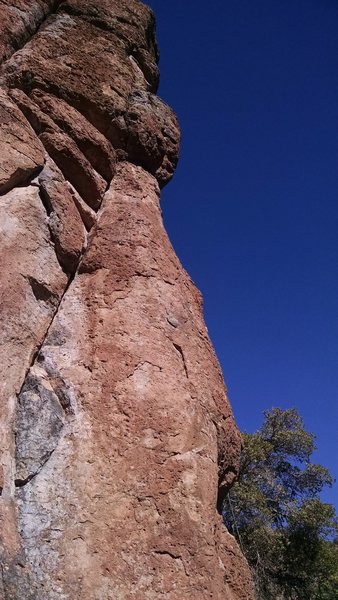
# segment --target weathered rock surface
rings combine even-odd
[[[26,120],[20,111],[4,91],[0,90],[0,146],[1,150],[0,173],[0,194],[8,191],[13,187],[27,182],[35,173],[41,169],[44,163],[44,157],[42,145],[37,138]]]
[[[57,5],[57,0],[1,0],[0,47],[0,63],[7,58],[17,50],[34,34],[49,12]]]
[[[115,172],[116,158],[116,154],[112,146],[104,136],[86,119],[74,108],[62,100],[51,95],[45,94],[37,89],[32,96],[33,100],[37,103],[44,112],[48,114],[55,123],[74,140],[81,151],[99,174],[107,181],[111,180]]]
[[[158,56],[152,11],[136,0],[83,0],[45,1],[5,0],[0,4],[1,64],[0,182],[1,328],[0,383],[0,555],[1,561],[0,598],[6,600],[88,600],[195,599],[253,600],[249,570],[233,537],[226,530],[216,508],[236,477],[241,442],[228,402],[221,373],[203,322],[201,296],[180,264],[163,229],[158,190],[172,177],[178,157],[179,131],[173,111],[156,97]]]
[[[45,206],[49,219],[49,226],[52,240],[55,245],[55,251],[59,261],[66,273],[72,273],[75,271],[86,243],[87,235],[86,237],[85,227],[75,203],[71,191],[67,185],[62,173],[53,162],[51,158],[48,158],[45,167],[38,177],[38,182],[40,189],[41,198]]]
[[[179,134],[176,118],[170,109],[159,99],[153,96],[158,80],[156,63],[157,51],[153,30],[154,20],[151,11],[136,0],[122,2],[102,0],[97,4],[79,0],[59,3],[59,10],[48,18],[33,38],[7,62],[4,77],[5,84],[12,88],[17,87],[29,94],[34,94],[36,90],[41,90],[60,98],[76,109],[102,133],[106,136],[116,149],[124,152],[131,161],[136,161],[157,177],[162,186],[172,177],[177,161]]]
[[[0,556],[3,573],[13,558],[18,562],[21,551],[19,531],[17,525],[17,504],[15,496],[15,442],[16,400],[35,355],[42,343],[67,283],[67,279],[58,262],[50,239],[47,216],[36,187],[31,186],[15,189],[0,197],[0,245],[1,267],[0,276],[1,346],[0,369],[0,470],[1,474],[0,521]],[[6,584],[2,594],[0,585],[0,598],[24,598],[19,595],[8,595]]]

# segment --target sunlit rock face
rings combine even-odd
[[[0,598],[4,600],[89,600],[196,599],[249,600],[253,598],[249,570],[234,540],[225,529],[217,509],[237,474],[241,442],[228,402],[221,372],[203,322],[201,297],[173,251],[161,220],[160,188],[172,178],[178,158],[179,130],[175,114],[156,95],[158,80],[158,56],[152,11],[136,0],[3,0],[0,7],[0,231],[1,270],[0,275],[1,344],[0,363],[0,549],[1,559]]]

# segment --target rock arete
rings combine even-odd
[[[159,191],[174,174],[179,148],[179,129],[174,112],[155,95],[158,83],[158,54],[153,13],[137,0],[2,0],[0,7],[0,296],[1,320],[0,387],[0,598],[4,600],[205,600],[253,600],[250,572],[233,537],[226,531],[217,507],[233,482],[238,469],[241,441],[226,395],[222,375],[203,322],[201,296],[176,257],[162,224]]]

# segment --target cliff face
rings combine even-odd
[[[178,157],[179,131],[174,113],[155,95],[158,82],[157,53],[152,12],[136,0],[3,0],[0,9],[1,90],[0,95],[0,250],[1,254],[0,289],[1,323],[0,386],[0,549],[1,559],[0,598],[7,600],[209,599],[246,600],[253,598],[248,568],[233,538],[226,531],[216,507],[236,476],[241,442],[226,395],[222,376],[203,322],[201,296],[180,264],[163,229],[158,190],[172,177]]]

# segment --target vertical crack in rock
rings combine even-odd
[[[50,216],[53,211],[52,203],[51,202],[49,197],[47,193],[43,188],[43,187],[39,185],[39,193],[41,201],[46,211],[48,217],[50,217]]]
[[[0,596],[7,600],[81,600],[119,598],[204,600],[210,598],[229,600],[253,600],[249,569],[233,537],[225,529],[220,514],[223,497],[233,482],[238,469],[241,441],[227,397],[222,375],[204,326],[200,295],[177,259],[162,224],[159,190],[172,178],[178,158],[180,133],[174,112],[155,95],[158,83],[158,56],[153,12],[137,0],[1,0],[0,5],[0,140],[3,150],[0,160],[0,248],[3,267],[0,276],[0,301],[2,316],[0,371],[0,547],[1,563]]]
[[[188,371],[184,355],[183,351],[180,345],[173,343],[174,347],[180,355],[182,360],[183,365],[185,374],[187,379],[189,379]]]
[[[15,438],[16,458],[16,473],[15,486],[21,488],[28,484],[35,477],[39,474],[50,458],[55,450],[61,435],[64,424],[64,417],[73,413],[70,397],[65,385],[49,368],[45,371],[42,350],[67,293],[75,278],[81,263],[81,255],[69,278],[66,286],[59,300],[43,282],[37,281],[34,277],[26,276],[37,301],[48,302],[53,306],[54,312],[43,338],[34,353],[18,396],[18,407],[16,413]],[[46,208],[47,215],[51,214],[53,206],[48,196],[40,184],[40,196],[43,196],[43,204]],[[57,171],[53,174],[57,179]]]

